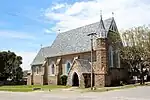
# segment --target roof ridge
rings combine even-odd
[[[88,24],[75,28],[62,32],[60,32],[57,36],[60,34],[61,34],[75,30],[88,26],[98,23],[100,23],[100,21],[95,21],[97,22],[94,22],[90,24]],[[112,19],[112,17],[108,18],[102,21],[104,22],[110,19]]]

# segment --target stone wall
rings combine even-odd
[[[48,76],[48,84],[53,84],[57,85],[57,76]]]
[[[108,59],[107,61],[108,57],[107,59],[108,54],[106,53],[108,53],[107,50],[107,39],[98,38],[96,41],[96,66],[93,67],[95,67],[94,70],[94,74],[95,82],[94,82],[96,87],[106,86],[109,82],[105,82],[108,81],[108,77],[105,76],[107,76],[108,66]]]
[[[44,85],[48,85],[48,64],[49,66],[48,62],[48,60],[43,67],[44,68],[43,73],[43,83]]]
[[[85,87],[84,78],[81,72],[80,71],[78,63],[75,62],[73,65],[72,69],[70,71],[68,76],[67,83],[68,86],[72,86],[73,85],[73,81],[72,80],[74,79],[72,79],[75,72],[78,76],[79,82],[79,87],[85,88],[83,87]]]
[[[105,75],[103,74],[94,74],[95,80],[95,86],[98,87],[105,86]]]
[[[43,85],[43,76],[41,75],[34,75],[33,78],[33,84],[36,85]]]
[[[47,71],[48,81],[52,81],[51,84],[54,84],[52,83],[57,84],[55,83],[60,84],[60,76],[63,75],[68,75],[66,67],[67,62],[70,62],[72,66],[72,64],[74,59],[77,57],[80,59],[83,59],[91,61],[89,60],[91,60],[90,55],[91,57],[91,53],[89,52],[83,52],[85,53],[81,53],[66,55],[59,57],[53,57],[48,59],[48,63],[46,67],[47,70],[45,71]],[[51,72],[50,66],[53,62],[55,65],[55,73],[54,75],[50,75],[50,70]],[[93,52],[93,58],[94,64],[92,65],[96,66],[96,61],[95,63],[96,59],[96,52]],[[60,58],[61,58],[61,60],[59,64],[57,66],[56,62],[57,64],[57,59]]]
[[[32,66],[32,75],[29,75],[27,80],[30,82],[27,84],[32,84],[33,83],[35,85],[43,85],[43,79],[44,69],[46,68],[42,67],[42,65],[35,65],[37,66]],[[38,71],[37,73],[37,69],[38,67]]]
[[[27,77],[27,85],[32,85],[32,77],[33,76],[29,75]]]
[[[75,57],[78,57],[80,59],[84,59],[90,61],[91,59],[91,52],[84,52],[86,53],[81,53],[68,55],[62,56],[62,62],[63,74],[67,74],[66,69],[66,63],[69,62],[72,64]],[[96,55],[95,57],[96,53],[94,51],[93,54],[93,61],[96,61]]]
[[[85,88],[91,87],[91,74],[87,74],[87,73],[86,74],[83,74],[83,77],[84,77]],[[94,83],[94,80],[93,80],[93,83]],[[93,78],[93,79],[95,79]],[[94,86],[94,85],[93,86]]]

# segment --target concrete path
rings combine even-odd
[[[0,92],[0,100],[150,100],[150,86],[144,86],[140,87],[127,89],[117,90],[106,92],[90,92],[82,93],[70,91],[63,91],[47,92],[31,92],[27,93],[17,92]]]

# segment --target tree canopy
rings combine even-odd
[[[142,26],[139,27],[135,27],[127,30],[121,33],[122,43],[124,45],[119,47],[120,52],[120,56],[123,63],[125,63],[126,67],[128,67],[133,77],[134,76],[140,76],[140,77],[142,81],[144,76],[146,73],[148,69],[149,71],[150,61],[150,27]],[[115,38],[114,41],[112,41],[114,45],[118,42],[120,42],[117,35],[114,32],[111,37],[111,38]]]
[[[14,81],[20,81],[18,80],[22,79],[23,75],[23,72],[21,67],[20,66],[22,63],[22,58],[21,56],[17,56],[14,52],[8,51],[1,51],[0,54],[0,81],[4,81],[5,80],[10,79]]]

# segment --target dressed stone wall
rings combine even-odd
[[[75,62],[72,67],[72,68],[69,73],[67,81],[67,85],[70,86],[74,85],[73,84],[73,76],[75,72],[78,76],[79,82],[79,87],[85,87],[84,78],[79,68],[79,67],[78,63]]]

